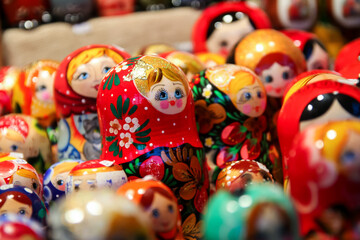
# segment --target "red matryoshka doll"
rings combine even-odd
[[[199,59],[205,66],[207,68],[213,67],[217,65],[221,65],[226,63],[226,58],[223,56],[219,54],[207,52],[201,52],[203,53],[199,53],[195,54]]]
[[[188,239],[190,236],[195,239],[199,238],[198,233],[190,232],[185,232],[185,230],[192,230],[193,225],[187,226],[181,226],[181,217],[178,205],[177,200],[171,189],[161,182],[150,178],[145,178],[143,179],[139,179],[126,183],[117,190],[117,194],[124,196],[139,205],[144,209],[147,216],[150,220],[152,228],[156,235],[157,239]],[[195,223],[196,218],[194,212],[189,217],[189,219],[183,223]],[[184,237],[183,235],[182,228],[184,231]]]
[[[15,67],[1,67],[0,70],[0,116],[10,113],[12,111],[11,106],[11,102],[12,92],[15,85],[17,81],[20,70]]]
[[[219,3],[205,9],[193,27],[192,39],[194,51],[195,53],[208,52],[220,54],[227,57],[237,42],[247,34],[257,29],[270,28],[271,24],[266,14],[259,8],[254,5],[249,4],[245,2],[225,2]]]
[[[163,182],[173,190],[178,200],[179,204],[183,206],[182,217],[183,222],[193,213],[194,219],[193,231],[199,231],[198,225],[204,205],[207,200],[209,185],[203,149],[197,130],[194,111],[194,102],[188,80],[181,69],[164,58],[153,56],[138,56],[125,60],[109,71],[102,81],[99,90],[97,103],[102,139],[102,159],[112,159],[123,166],[129,179],[141,178],[147,175],[152,175],[158,180]]]
[[[43,180],[44,190],[44,202],[48,205],[54,201],[58,200],[60,198],[65,195],[66,180],[70,171],[79,164],[84,161],[78,160],[64,160],[51,165],[49,168],[44,174]]]
[[[181,68],[181,69],[185,74],[189,81],[195,74],[196,74],[205,69],[205,66],[196,55],[187,52],[179,51],[174,51],[170,52],[159,54],[159,56],[164,58],[168,60],[177,66]]]
[[[13,214],[6,214],[1,216],[0,217],[0,238],[3,240],[45,240],[45,232],[43,226],[37,222],[31,219],[17,215]]]
[[[54,98],[53,94],[54,90],[54,79],[59,63],[52,60],[41,60],[28,65],[20,74],[17,82],[13,89],[12,104],[13,111],[17,113],[21,113],[34,116],[43,127],[47,127],[56,123],[56,114]]]
[[[43,173],[53,162],[53,158],[50,145],[50,142],[48,138],[47,133],[44,129],[40,127],[38,121],[33,117],[21,114],[9,114],[0,118],[0,152],[18,152],[23,154],[23,158],[36,169],[39,173]]]
[[[360,119],[360,89],[353,85],[351,81],[347,81],[340,77],[338,80],[329,77],[324,79],[319,74],[317,79],[312,76],[306,77],[296,82],[288,91],[284,98],[283,105],[279,113],[278,122],[278,133],[281,150],[283,156],[284,176],[286,181],[288,172],[287,167],[289,159],[289,151],[294,138],[297,133],[303,131],[313,124],[318,124],[325,123],[329,121],[339,120],[356,119]]]
[[[19,27],[27,29],[31,29],[38,26],[42,22],[46,22],[50,21],[47,11],[48,9],[48,0],[34,0],[30,1],[26,0],[11,0],[9,1],[1,1],[1,4],[4,11],[3,11],[5,18],[5,23],[10,27]],[[46,17],[47,14],[47,19]]]
[[[334,68],[335,71],[337,71],[347,78],[359,79],[360,81],[360,38],[357,38],[344,46],[340,51],[336,58]]]
[[[339,27],[344,36],[345,36],[349,39],[353,39],[359,37],[360,25],[360,2],[356,0],[326,0],[327,11],[328,15],[332,18],[332,22]]]
[[[298,30],[284,30],[280,31],[287,36],[293,41],[294,45],[300,49],[303,53],[305,57],[308,71],[318,69],[329,69],[330,60],[328,52],[323,44],[315,34],[309,32]]]
[[[205,70],[194,76],[192,80],[196,116],[199,127],[200,138],[205,148],[208,164],[211,170],[212,182],[216,179],[216,168],[221,167],[227,162],[242,159],[249,159],[258,161],[266,165],[269,170],[272,171],[275,163],[274,159],[270,158],[269,153],[269,143],[267,139],[268,125],[264,112],[267,104],[266,93],[264,86],[257,75],[247,68],[232,64],[225,64],[216,66]]]
[[[294,201],[299,216],[302,236],[306,239],[360,239],[360,234],[358,230],[360,215],[360,153],[359,149],[360,135],[360,120],[348,120],[346,121],[334,121],[323,124],[310,126],[298,134],[294,140],[291,149],[288,164],[289,165],[290,195]]]
[[[318,0],[265,0],[265,10],[269,15],[271,21],[275,28],[280,29],[289,29],[310,30],[315,24],[317,20],[319,4]]]
[[[37,172],[34,167],[29,164],[24,160],[19,158],[18,159],[2,161],[2,158],[0,158],[0,185],[11,184],[23,186],[28,188],[35,192],[38,196],[42,197],[43,189],[42,182]]]
[[[257,183],[270,182],[274,182],[273,178],[271,174],[267,168],[262,164],[253,160],[236,160],[238,161],[227,162],[217,177],[216,182],[216,190],[223,190],[221,189],[227,190],[233,193],[244,189],[250,184]]]
[[[66,186],[65,193],[68,195],[75,192],[86,190],[93,190],[99,188],[107,188],[115,190],[119,188],[122,185],[127,182],[127,177],[122,167],[118,165],[114,164],[114,161],[102,160],[90,160],[79,164],[74,167],[68,174],[66,181]]]
[[[36,193],[30,189],[26,187],[20,186],[16,186],[12,184],[7,184],[9,185],[4,185],[0,186],[0,215],[14,214],[21,215],[24,217],[36,220],[42,224],[46,224],[45,223],[47,212],[44,204]]]
[[[95,240],[126,239],[133,240],[137,239],[150,240],[155,240],[154,234],[151,228],[151,224],[142,208],[125,197],[117,195],[115,192],[108,189],[98,189],[94,191],[83,191],[74,193],[59,201],[50,208],[50,212],[47,223],[50,231],[48,236],[54,240]]]
[[[61,63],[55,77],[55,90],[54,94],[57,111],[61,118],[58,124],[59,128],[58,145],[58,156],[59,160],[72,159],[80,159],[84,160],[99,159],[101,152],[101,138],[99,128],[98,118],[96,112],[96,98],[100,83],[105,74],[114,66],[125,58],[129,58],[129,54],[118,48],[108,45],[88,45],[77,50],[68,55]]]

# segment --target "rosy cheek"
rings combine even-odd
[[[244,104],[242,110],[243,113],[245,114],[249,114],[251,112],[252,108],[253,107],[249,104]]]
[[[261,100],[261,109],[265,109],[266,107],[266,101],[265,100]]]
[[[47,100],[51,99],[50,98],[50,94],[47,92],[43,92],[42,95],[42,99]]]
[[[176,106],[179,108],[181,108],[183,104],[182,99],[177,99],[176,102]]]
[[[265,86],[265,88],[267,92],[271,92],[273,88],[270,84],[269,84]]]
[[[165,101],[161,101],[160,104],[161,109],[168,109],[169,107],[169,103],[166,99]]]

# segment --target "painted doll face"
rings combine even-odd
[[[41,185],[40,184],[39,179],[30,178],[18,175],[16,172],[12,177],[12,184],[17,185],[23,186],[29,188],[39,195],[40,196],[41,189]]]
[[[306,61],[308,71],[318,69],[328,69],[329,67],[329,57],[327,52],[317,44],[315,43],[313,47],[313,50],[310,57],[307,59],[307,63]]]
[[[153,225],[153,230],[156,232],[168,232],[173,229],[176,223],[177,219],[177,207],[175,202],[170,200],[158,193],[156,193],[155,192],[153,201],[151,205],[147,210],[147,213],[149,216]]]
[[[272,97],[282,97],[284,93],[286,86],[292,81],[295,76],[295,75],[292,69],[288,66],[283,66],[275,62],[276,63],[272,64],[270,68],[263,70],[260,76],[264,84],[267,94]]]
[[[236,98],[236,108],[240,111],[246,115],[250,117],[256,117],[260,116],[264,112],[266,105],[266,94],[262,87],[256,82],[252,85],[250,85],[243,88],[237,93]]]
[[[112,67],[116,65],[113,59],[105,55],[101,57],[94,58],[87,63],[83,64],[79,66],[73,75],[73,78],[71,82],[71,86],[74,91],[78,94],[85,97],[96,98],[99,86],[102,79],[105,75]]]
[[[225,23],[217,22],[221,27],[217,27],[207,40],[207,47],[209,51],[213,53],[218,53],[227,56],[229,53],[240,39],[247,34],[253,31],[254,29],[251,24],[248,17],[244,16],[242,19],[231,23]],[[225,15],[223,18],[229,17],[232,21],[232,15]]]
[[[11,198],[7,198],[6,202],[3,205],[0,209],[0,215],[5,215],[10,213],[15,214],[22,215],[28,218],[30,218],[32,214],[32,207],[26,204],[24,204],[15,200]]]
[[[162,79],[159,83],[152,85],[148,94],[148,98],[151,104],[159,111],[165,114],[169,114],[170,115],[179,113],[183,111],[186,105],[187,101],[187,97],[184,85],[179,81],[172,81],[167,78],[164,75]]]
[[[39,76],[35,84],[35,97],[41,101],[47,103],[52,103],[54,102],[53,93],[54,79],[55,73],[51,74],[47,71],[44,71],[44,70],[39,72]]]

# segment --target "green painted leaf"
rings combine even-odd
[[[103,90],[105,90],[107,85],[108,85],[108,83],[110,79],[112,76],[109,76],[105,82],[103,86]]]
[[[145,128],[148,123],[149,123],[149,119],[147,119],[140,127],[135,130],[135,132],[139,132],[140,131],[144,128]]]
[[[204,88],[206,84],[205,82],[205,78],[201,76],[200,79],[200,83]]]
[[[220,100],[224,101],[223,95],[217,90],[214,90],[214,93],[219,99]]]
[[[122,113],[125,114],[128,110],[130,102],[130,99],[128,98],[126,98],[124,102],[123,109],[122,108]]]
[[[113,81],[114,75],[112,75],[108,85],[107,88],[109,90],[111,90],[113,83]]]
[[[140,160],[138,157],[135,161],[135,166],[136,168],[140,167],[141,163],[140,165]]]
[[[119,117],[117,118],[122,119],[122,110],[121,112],[122,106],[122,97],[120,94],[117,100],[117,107],[118,111],[117,109],[118,115]]]
[[[114,82],[115,86],[118,86],[120,83],[120,79],[116,73],[115,76]]]
[[[136,133],[136,136],[143,137],[147,135],[151,132],[151,129],[147,129],[147,130],[140,132]]]
[[[136,138],[136,140],[140,142],[145,143],[149,141],[150,141],[150,137],[145,137],[141,138]]]
[[[130,162],[129,167],[131,170],[131,171],[135,172],[135,169],[132,162],[131,164]]]
[[[120,118],[120,117],[114,105],[112,104],[110,104],[110,108],[112,112],[112,113],[116,118]]]
[[[119,153],[119,147],[115,148],[114,153],[113,151],[113,156],[116,157]]]
[[[136,148],[138,150],[142,150],[146,148],[146,145],[144,144],[133,143],[133,144]]]
[[[123,153],[122,148],[119,154],[119,157],[122,158],[123,157]]]
[[[128,114],[130,116],[134,113],[135,113],[138,107],[136,106],[138,105],[133,105],[135,106],[132,106]]]
[[[130,169],[127,168],[126,167],[125,172],[127,175],[131,175],[135,173],[136,172],[132,172]]]
[[[118,146],[118,140],[117,140],[115,141],[110,145],[109,150],[110,152],[114,152],[117,148],[117,152],[119,147]]]
[[[112,141],[117,137],[115,136],[107,136],[106,139],[106,141],[111,142]]]

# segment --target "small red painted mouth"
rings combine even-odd
[[[282,89],[283,88],[275,88],[275,92],[279,94],[280,92],[281,94]]]
[[[162,225],[165,229],[166,228],[169,226],[169,222],[164,222],[166,223],[162,223]]]
[[[168,102],[171,104],[169,105],[174,106],[175,105],[175,101],[173,100],[172,100]]]
[[[94,86],[94,88],[97,92],[99,88],[99,84],[98,84]]]
[[[254,111],[259,112],[260,110],[260,106],[257,106],[253,108],[256,110]]]

